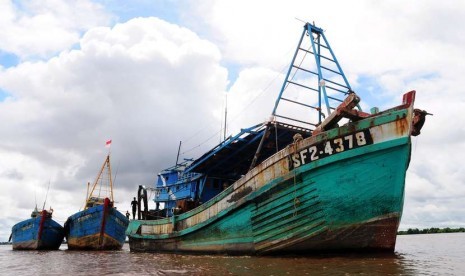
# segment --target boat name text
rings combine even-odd
[[[323,158],[339,153],[349,150],[365,146],[373,143],[372,138],[368,129],[362,131],[343,136],[338,137],[331,139],[323,141],[305,148],[289,156],[289,168],[290,170]]]

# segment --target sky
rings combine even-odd
[[[151,0],[12,1],[0,0],[0,150],[0,241],[7,241],[14,224],[29,217],[35,205],[54,208],[54,219],[61,223],[83,206],[88,182],[94,181],[108,151],[104,142],[112,139],[111,158],[115,181],[115,206],[123,212],[130,209],[130,202],[137,192],[138,185],[153,186],[158,172],[175,164],[179,142],[183,141],[180,158],[196,158],[221,141],[226,97],[228,109],[227,135],[233,135],[243,128],[266,121],[269,117],[305,22],[313,22],[323,29],[353,89],[361,96],[364,107],[378,106],[381,110],[400,104],[405,91],[417,90],[415,106],[434,114],[429,116],[420,136],[412,138],[412,159],[407,173],[403,215],[400,228],[465,227],[465,168],[461,165],[465,148],[464,112],[465,108],[465,34],[465,2],[458,0],[319,1],[297,0],[284,1],[204,0],[197,1]]]

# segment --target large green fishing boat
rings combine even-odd
[[[322,30],[314,25],[306,23],[281,90],[269,121],[243,130],[235,136],[227,139],[196,160],[179,163],[161,172],[154,188],[156,210],[144,210],[139,213],[139,220],[131,221],[127,230],[131,251],[245,254],[303,254],[325,251],[393,251],[403,208],[405,178],[411,155],[411,137],[419,134],[427,112],[414,108],[415,90],[404,94],[400,105],[381,112],[375,107],[368,114],[359,108],[360,99],[352,90]],[[139,200],[146,199],[146,190],[139,188]],[[304,62],[310,57],[311,64]]]

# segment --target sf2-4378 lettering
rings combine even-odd
[[[335,138],[318,143],[303,149],[299,151],[294,154],[290,155],[289,165],[290,169],[296,168],[300,166],[332,155],[356,148],[362,147],[373,143],[369,130],[366,130]]]

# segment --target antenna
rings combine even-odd
[[[35,184],[34,186],[34,190],[35,202],[35,206],[37,210],[37,198],[36,194],[37,190],[36,192],[37,188],[37,184]]]
[[[305,21],[296,17],[294,19],[299,21],[305,24],[306,23],[308,22],[306,21]]]
[[[224,125],[224,133],[223,140],[226,140],[227,126],[227,102],[228,104],[227,99],[227,92],[225,95],[225,113],[224,120],[225,118]]]
[[[179,144],[177,156],[176,161],[176,167],[178,164],[179,156],[180,152],[180,148],[181,148],[182,141],[180,141]]]
[[[46,209],[45,208],[45,205],[46,203],[49,190],[50,186],[51,179],[50,178],[47,190],[46,195],[43,206],[42,210]]]

